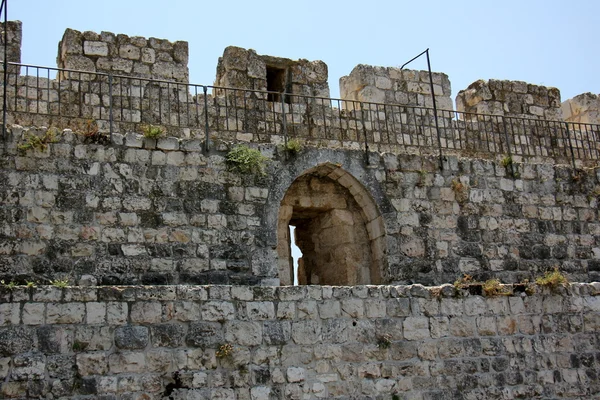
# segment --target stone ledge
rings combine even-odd
[[[0,287],[0,300],[6,303],[15,302],[57,303],[78,302],[104,302],[119,301],[123,302],[188,300],[195,301],[217,300],[266,301],[291,301],[357,298],[364,299],[382,298],[463,299],[477,297],[491,299],[538,297],[551,295],[567,297],[578,296],[600,296],[600,282],[583,283],[575,282],[565,286],[560,286],[554,290],[537,285],[533,285],[535,292],[528,294],[513,289],[519,284],[508,284],[500,286],[508,292],[502,295],[486,296],[470,293],[469,289],[457,289],[454,285],[426,286],[420,284],[404,285],[322,286],[318,285],[298,286],[248,286],[226,285],[175,285],[153,286],[73,286],[62,288],[51,286],[40,286],[29,288],[20,285],[12,289]]]

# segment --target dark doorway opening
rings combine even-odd
[[[267,91],[269,91],[268,95],[267,100],[273,102],[281,102],[281,93],[286,92],[287,74],[285,69],[267,66],[266,68],[267,72],[266,81],[267,79]],[[290,102],[290,97],[286,95],[285,102],[289,104]],[[275,92],[277,93],[270,93]]]

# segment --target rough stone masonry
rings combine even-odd
[[[75,287],[62,289],[53,287],[2,289],[0,309],[0,391],[2,398],[119,399],[387,399],[591,399],[600,395],[598,380],[600,316],[600,284],[576,284],[553,291],[538,288],[536,293],[517,291],[495,297],[482,297],[449,285],[427,288],[420,285],[335,287],[327,286],[265,287],[237,286]]]
[[[435,73],[433,94],[444,109],[440,114],[446,147],[440,168],[432,132],[431,95],[426,73],[360,65],[341,80],[343,100],[328,100],[327,66],[322,62],[261,56],[251,50],[229,47],[219,61],[216,87],[210,95],[188,84],[187,43],[67,29],[60,46],[59,66],[85,71],[63,71],[54,79],[21,75],[14,67],[8,81],[8,131],[0,150],[0,288],[0,396],[5,398],[104,399],[465,399],[546,398],[584,399],[598,397],[600,233],[600,171],[596,160],[584,157],[598,150],[598,103],[590,93],[561,104],[558,90],[519,82],[479,81],[459,93],[457,102],[464,119],[454,119],[448,76]],[[467,144],[504,115],[524,122],[513,138],[524,154],[512,157],[494,142],[484,150],[455,146],[455,133],[468,132]],[[226,158],[239,143],[259,151],[267,159],[265,173],[242,173]],[[448,284],[467,274],[480,281],[495,279],[514,284],[484,295],[479,284],[464,290]],[[551,289],[531,284],[536,278],[557,267],[576,283]],[[563,126],[569,120],[579,130],[570,144],[536,125]],[[290,249],[293,240],[303,251],[301,286],[291,286],[295,277]],[[10,61],[20,61],[20,23],[10,23]],[[155,140],[141,134],[143,124],[162,124],[167,134]],[[293,137],[302,143],[294,152],[287,145]],[[297,227],[296,238],[290,236],[289,225]],[[388,122],[400,131],[385,130]]]

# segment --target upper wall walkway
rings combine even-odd
[[[208,150],[212,139],[280,144],[293,139],[299,139],[309,145],[370,151],[440,155],[449,154],[475,155],[484,157],[505,156],[578,165],[596,163],[600,154],[600,125],[521,117],[482,114],[449,110],[437,110],[437,116],[432,108],[370,102],[201,85],[154,79],[148,79],[97,72],[91,72],[9,63],[6,84],[6,124],[53,126],[86,132],[97,124],[99,131],[105,133],[143,132],[144,126],[150,124],[163,126],[171,136],[201,138]]]

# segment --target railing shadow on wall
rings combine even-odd
[[[140,132],[145,124],[159,125],[175,136],[184,136],[204,138],[207,151],[212,137],[233,142],[239,140],[267,143],[283,143],[296,138],[315,144],[327,146],[333,140],[336,147],[364,150],[367,162],[369,150],[431,154],[438,154],[440,144],[443,153],[456,152],[471,154],[551,158],[558,162],[575,164],[575,160],[596,162],[600,154],[600,125],[469,113],[447,110],[437,110],[441,139],[438,143],[433,109],[403,105],[372,103],[349,100],[181,83],[126,76],[8,63],[6,83],[6,123],[73,128],[93,120],[104,134]]]

